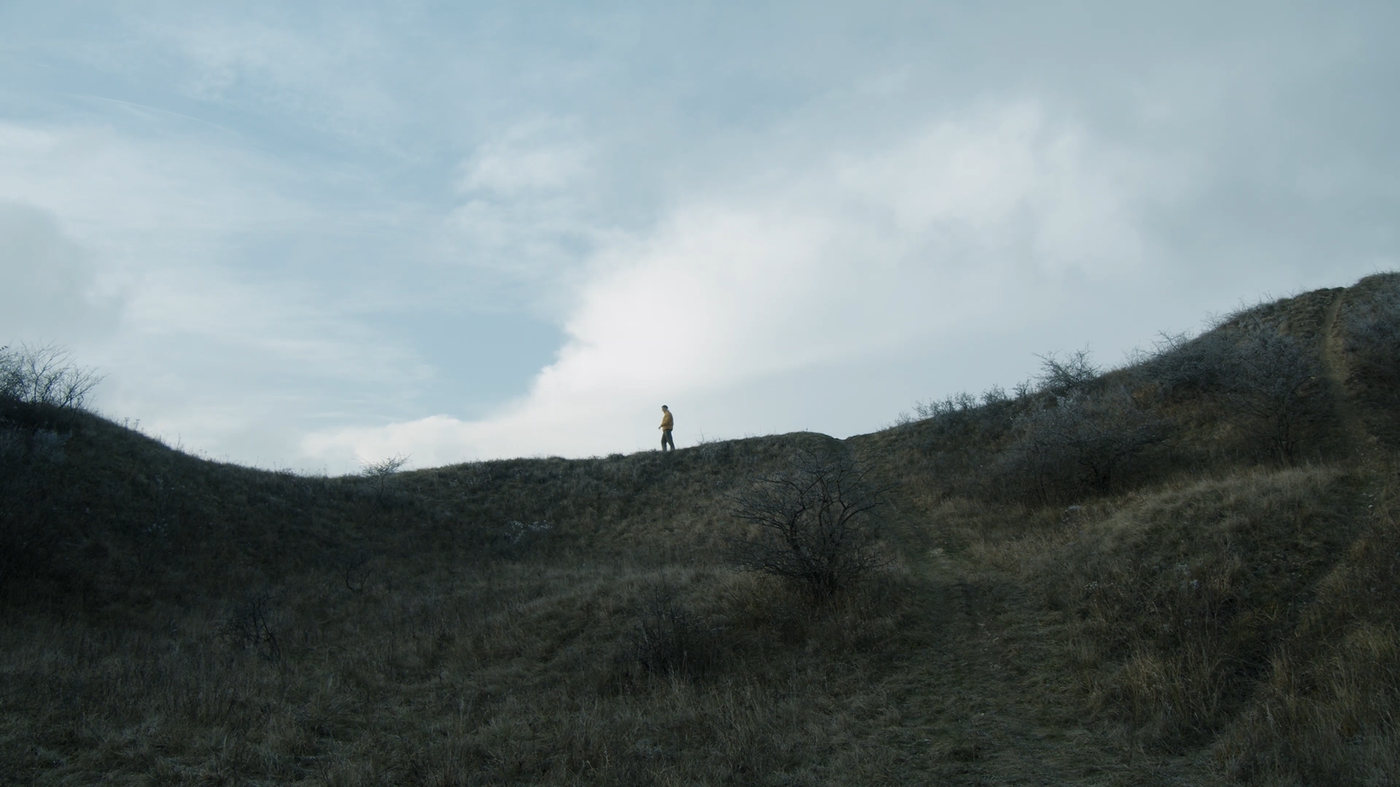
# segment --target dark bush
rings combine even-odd
[[[646,674],[656,676],[676,675],[694,679],[704,678],[712,669],[717,655],[714,640],[714,631],[682,601],[674,588],[663,583],[651,589],[645,599],[636,625],[626,645],[626,659]]]
[[[1040,357],[1042,363],[1041,372],[1035,381],[1040,391],[1056,396],[1066,396],[1081,390],[1099,378],[1102,370],[1092,362],[1088,348],[1072,352],[1062,360],[1055,351]]]
[[[1319,352],[1307,342],[1282,331],[1256,308],[1233,316],[1210,332],[1189,340],[1183,335],[1163,335],[1155,353],[1134,371],[1135,378],[1155,385],[1168,402],[1201,399],[1217,403],[1224,419],[1254,442],[1263,452],[1288,465],[1298,461],[1304,447],[1320,434],[1316,428],[1333,411]]]
[[[1017,437],[997,459],[995,475],[1013,496],[1041,503],[1069,501],[1087,493],[1108,493],[1130,462],[1145,449],[1166,439],[1170,431],[1170,421],[1140,406],[1126,389],[1120,386],[1096,393],[1081,392],[1054,398],[1043,406],[1026,412],[1016,419]]]
[[[1304,443],[1314,436],[1314,426],[1326,419],[1333,409],[1321,362],[1317,354],[1293,337],[1261,325],[1251,326],[1235,345],[1232,369],[1224,385],[1224,400],[1227,420],[1260,442],[1269,454],[1287,465],[1298,460]]]
[[[915,403],[915,417],[903,417],[900,426],[917,430],[919,450],[928,463],[930,482],[941,487],[946,494],[981,495],[986,493],[984,469],[997,445],[1003,441],[1011,430],[1015,414],[1027,406],[1030,382],[1018,385],[1019,394],[1014,398],[999,386],[993,386],[978,397],[965,392],[939,400]]]
[[[278,633],[273,620],[273,595],[267,592],[262,592],[250,596],[232,610],[218,631],[219,635],[235,649],[256,651],[260,657],[270,661],[279,661],[282,655]]]
[[[1157,384],[1162,394],[1169,399],[1178,400],[1220,393],[1229,379],[1235,353],[1234,341],[1223,332],[1212,331],[1189,340],[1185,334],[1162,334],[1151,357],[1142,363],[1136,373],[1139,377]]]
[[[824,599],[856,583],[888,562],[878,549],[875,516],[887,490],[871,482],[871,469],[842,452],[819,453],[800,449],[788,470],[754,477],[747,490],[732,498],[731,516],[747,526],[744,533],[727,539],[732,562],[741,569],[766,573],[798,583],[816,599]]]
[[[402,502],[403,495],[391,495],[390,482],[391,478],[409,461],[410,457],[402,454],[395,455],[375,462],[367,462],[362,464],[361,476],[367,480],[367,487],[366,492],[371,495],[375,501],[382,505],[388,506],[395,502]]]
[[[18,349],[0,346],[0,401],[66,408],[81,408],[92,390],[101,379],[94,371],[76,366],[67,351],[52,345],[35,348],[21,345]]]
[[[355,591],[362,590],[369,573],[368,565],[373,557],[372,553],[364,548],[342,547],[331,553],[329,561],[330,566],[340,578],[344,587],[348,590]]]

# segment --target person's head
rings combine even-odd
[[[662,405],[661,408],[664,411],[668,411],[668,407],[666,405]]]

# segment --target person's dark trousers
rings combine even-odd
[[[667,450],[668,446],[670,450],[675,450],[675,447],[671,430],[663,430],[661,442],[661,445],[663,452]]]

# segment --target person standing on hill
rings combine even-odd
[[[664,452],[668,450],[674,451],[675,447],[672,435],[674,420],[673,416],[666,405],[662,405],[663,417],[659,429],[662,430],[661,449]]]

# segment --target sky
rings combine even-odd
[[[624,3],[574,2],[86,2],[0,0],[0,345],[60,345],[105,376],[90,402],[97,411],[200,456],[262,467],[338,475],[398,454],[416,468],[500,457],[605,455],[655,449],[662,403],[675,412],[677,445],[805,429],[843,437],[886,428],[918,402],[1028,379],[1044,354],[1087,348],[1108,367],[1167,332],[1191,331],[1236,307],[1400,268],[1400,47],[1397,3],[846,2]]]

